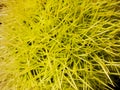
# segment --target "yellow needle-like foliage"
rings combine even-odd
[[[114,77],[120,77],[120,0],[1,0],[0,3],[0,90],[113,90],[116,85],[114,81]]]

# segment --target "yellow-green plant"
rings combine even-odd
[[[0,23],[1,21],[0,28],[0,89],[3,90],[112,90],[115,85],[113,77],[114,76],[120,77],[120,0],[2,0],[0,3]]]

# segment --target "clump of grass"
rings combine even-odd
[[[120,77],[120,13],[119,9],[120,1],[114,0],[9,0],[7,1],[3,1],[6,7],[6,15],[0,16],[2,26],[0,26],[0,88],[3,90],[45,90],[106,90],[110,90],[114,89],[110,86],[116,87],[112,76],[116,76]]]

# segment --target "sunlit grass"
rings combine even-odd
[[[63,90],[111,90],[114,89],[108,85],[116,86],[115,85],[114,81],[111,76],[116,76],[120,77],[120,9],[120,1],[114,0],[7,0],[3,0],[5,10],[0,12],[0,19],[2,24],[0,27],[0,86],[1,90]]]

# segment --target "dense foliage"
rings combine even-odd
[[[0,66],[0,86],[1,90],[108,90],[112,90],[115,85],[113,76],[118,77],[120,76],[120,1],[116,0],[2,0],[1,4],[0,13]]]

